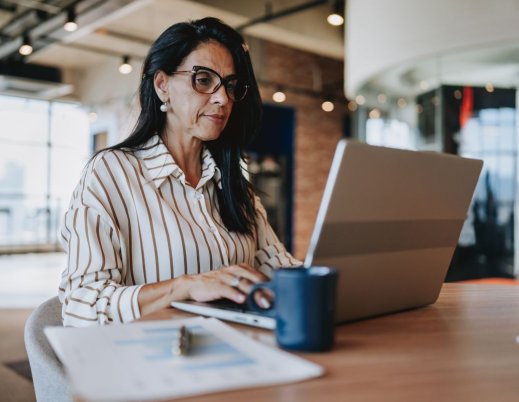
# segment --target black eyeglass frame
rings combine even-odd
[[[224,78],[217,72],[212,69],[208,67],[195,65],[191,70],[181,70],[175,71],[170,73],[170,75],[179,74],[184,74],[188,73],[191,74],[192,87],[197,93],[206,94],[215,94],[223,84],[228,97],[234,102],[238,102],[244,99],[247,93],[250,86],[249,84],[244,84],[244,91],[243,96],[239,99],[235,99],[235,97],[230,95],[228,90],[227,85],[231,80],[239,79],[238,75],[234,74]],[[219,78],[220,82],[216,86],[212,92],[200,92],[196,87],[196,79],[195,81],[196,74],[201,70],[205,70],[210,72],[214,74]]]

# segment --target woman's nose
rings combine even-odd
[[[221,85],[216,92],[213,93],[211,97],[211,103],[222,105],[224,105],[228,103],[229,102],[229,98],[226,92],[224,85]]]

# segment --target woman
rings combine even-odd
[[[173,301],[189,299],[203,302],[225,297],[242,304],[252,283],[266,280],[270,270],[275,267],[299,265],[278,240],[267,221],[265,211],[241,171],[242,151],[258,130],[262,105],[247,48],[241,36],[231,28],[213,17],[171,26],[153,44],[144,63],[140,91],[141,110],[135,129],[126,140],[97,154],[87,166],[73,196],[62,226],[62,242],[68,255],[68,268],[63,272],[59,293],[63,306],[63,325],[81,326],[131,321],[169,305]],[[268,308],[269,301],[262,297],[259,303]]]

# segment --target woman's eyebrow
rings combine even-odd
[[[223,79],[239,75],[235,72],[226,75],[222,75],[214,68],[200,64],[195,64],[190,68],[195,68],[193,67],[197,66],[208,69],[215,72],[220,75]]]

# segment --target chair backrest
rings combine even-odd
[[[62,326],[61,309],[61,303],[57,296],[43,303],[34,310],[25,324],[24,339],[31,369],[37,402],[71,402],[72,398],[68,383],[66,379],[62,365],[54,353],[44,334],[43,329],[47,326]]]

